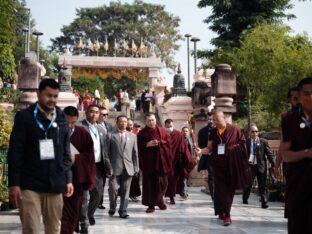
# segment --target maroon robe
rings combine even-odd
[[[154,128],[150,128],[146,126],[146,127],[139,132],[137,142],[138,140],[138,149],[139,155],[140,167],[143,173],[142,200],[142,204],[151,207],[158,205],[163,203],[163,197],[167,188],[168,181],[167,179],[167,175],[171,170],[172,166],[171,151],[170,147],[171,145],[170,138],[165,129],[161,127],[157,126]],[[147,143],[152,140],[159,140],[159,145],[155,147],[146,147]]]
[[[184,179],[187,177],[191,170],[195,167],[196,163],[189,151],[187,143],[181,133],[175,130],[172,131],[170,135],[172,141],[171,145],[172,151],[172,160],[173,160],[171,173],[169,173],[168,178],[168,187],[166,193],[166,197],[174,197],[176,194],[181,192],[181,186],[178,187],[178,185],[182,180],[184,184]]]
[[[251,184],[251,174],[247,156],[246,141],[244,136],[240,129],[233,125],[227,124],[221,138],[218,133],[216,128],[212,130],[210,139],[213,143],[212,161],[215,183],[215,192],[214,197],[215,215],[220,215],[224,214],[229,218],[232,204],[235,192],[235,189],[241,189]],[[221,140],[222,138],[222,144],[225,144],[225,155],[217,155],[218,144],[221,144]]]
[[[287,163],[286,173],[287,189],[286,203],[288,223],[288,233],[291,234],[297,233],[304,234],[308,234],[312,233],[312,163],[312,159],[307,158],[300,161]],[[301,111],[297,110],[286,114],[282,120],[282,124],[283,142],[291,142],[291,151],[298,151],[312,148],[312,129],[307,126],[303,128],[299,126],[303,123]]]
[[[83,199],[83,191],[93,189],[95,185],[95,172],[96,170],[95,165],[94,154],[93,141],[90,135],[87,130],[80,126],[76,126],[75,130],[70,139],[71,143],[80,153],[80,154],[75,155],[75,161],[72,168],[73,174],[73,178],[74,192],[71,197],[64,197],[64,201],[63,214],[61,222],[61,233],[66,234],[73,233],[75,229],[79,222],[80,212],[81,207]]]

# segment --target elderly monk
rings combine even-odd
[[[215,215],[219,215],[219,219],[223,220],[223,226],[229,226],[232,222],[230,215],[231,208],[236,188],[237,189],[242,189],[251,184],[251,173],[248,161],[245,137],[238,127],[231,124],[226,123],[224,112],[218,111],[213,114],[213,121],[216,127],[211,132],[207,147],[201,153],[210,155],[212,158],[213,171],[215,180],[215,197],[214,201]]]
[[[67,106],[64,110],[67,122],[71,144],[72,164],[74,192],[71,197],[64,197],[64,202],[63,213],[61,223],[61,234],[73,233],[75,229],[79,227],[79,223],[80,211],[82,205],[83,197],[83,191],[93,189],[95,184],[95,165],[93,145],[93,141],[91,136],[87,130],[80,126],[76,126],[79,116],[78,110],[72,106]]]
[[[280,149],[283,161],[287,163],[286,171],[287,191],[286,202],[287,206],[288,228],[288,233],[293,234],[297,233],[304,234],[312,233],[312,150],[312,132],[311,128],[312,120],[312,77],[301,80],[298,85],[299,99],[299,109],[287,113],[282,120],[282,125],[281,123],[283,137]]]
[[[148,113],[145,117],[146,123],[146,127],[142,129],[139,133],[137,137],[138,145],[140,167],[143,173],[142,200],[142,204],[148,207],[146,211],[147,213],[151,213],[155,211],[156,204],[161,210],[165,210],[167,208],[164,202],[163,196],[164,196],[167,188],[168,182],[167,175],[170,171],[172,166],[170,145],[171,146],[170,138],[165,129],[156,125],[156,119],[154,113]]]

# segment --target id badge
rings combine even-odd
[[[48,160],[55,159],[54,148],[53,141],[54,140],[50,139],[39,140],[40,154],[40,159],[43,160]]]
[[[223,144],[218,144],[218,152],[217,150],[218,155],[224,155],[225,153],[225,145]]]

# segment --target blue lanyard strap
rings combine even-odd
[[[44,131],[46,139],[47,137],[47,132],[51,127],[55,119],[52,119],[50,123],[47,128],[44,128],[43,124],[37,119],[38,109],[38,104],[36,104],[36,106],[34,110],[34,118],[39,128]]]
[[[311,122],[310,124],[304,116],[303,117],[303,112],[300,106],[298,110],[298,111],[301,118],[301,119],[305,125],[309,128],[311,128]]]
[[[91,132],[95,137],[96,138],[97,138],[97,134],[98,136],[97,131],[97,130],[95,126],[89,126],[89,129]],[[93,129],[94,127],[95,131]]]

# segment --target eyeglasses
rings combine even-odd
[[[258,131],[250,131],[253,133],[258,133]]]
[[[101,113],[101,115],[105,116],[109,116],[108,115],[107,113]]]

